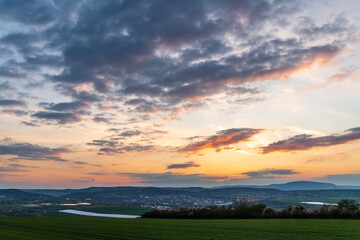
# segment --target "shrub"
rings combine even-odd
[[[235,206],[213,206],[201,208],[186,208],[166,210],[155,210],[145,213],[140,217],[149,218],[178,218],[199,219],[203,218],[208,219],[240,218],[244,219],[253,218],[327,218],[345,218],[360,219],[360,214],[359,203],[353,200],[342,199],[336,206],[325,205],[318,210],[310,210],[301,205],[290,206],[277,212],[264,204],[251,204],[243,202]]]
[[[274,209],[269,207],[267,207],[263,210],[262,214],[262,218],[270,219],[272,218],[276,218],[276,214],[277,215]]]

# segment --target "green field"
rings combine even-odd
[[[133,207],[123,206],[118,206],[116,207],[101,207],[89,208],[79,209],[85,211],[97,213],[116,214],[137,215],[140,215],[148,211],[149,211],[153,210],[149,208]]]
[[[136,215],[140,215],[148,211],[153,210],[149,208],[135,207],[130,206],[108,205],[102,205],[80,206],[62,206],[58,204],[46,205],[40,205],[36,207],[24,207],[25,203],[18,203],[16,204],[0,204],[0,216],[8,215],[12,216],[8,212],[12,210],[15,211],[36,212],[42,215],[49,217],[78,217],[78,215],[66,213],[59,212],[59,210],[70,209],[80,210],[85,211],[97,213],[115,214]]]
[[[153,219],[117,219],[80,217],[76,218],[54,218],[46,217],[30,218],[2,217],[0,220],[0,239],[3,240],[49,240],[71,239],[73,240],[98,239],[108,240],[119,239],[209,239],[284,239],[288,240],[295,239],[360,239],[360,221],[354,220],[297,220],[293,219],[287,220],[191,220]]]

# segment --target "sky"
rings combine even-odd
[[[256,185],[303,180],[329,182],[341,185],[360,185],[360,18],[358,12],[360,1],[354,0],[334,1],[251,0],[225,1],[207,0],[178,1],[152,0],[136,1],[58,0],[0,0],[0,188],[79,188],[93,186],[183,186]]]

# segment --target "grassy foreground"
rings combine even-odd
[[[96,213],[115,214],[136,215],[140,215],[148,211],[150,211],[153,209],[147,208],[134,207],[122,206],[118,206],[116,207],[101,207],[89,208],[79,209],[82,210]]]
[[[75,218],[64,218],[60,217],[56,218],[47,217],[31,218],[7,217],[0,217],[0,240],[51,239],[53,240],[64,239],[107,239],[111,240],[116,239],[288,239],[360,239],[360,221],[356,220],[313,220],[277,219],[269,220],[265,219],[257,220],[184,220],[162,219],[116,219],[79,217]]]

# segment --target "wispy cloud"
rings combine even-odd
[[[15,109],[5,109],[1,111],[2,114],[6,114],[13,115],[20,117],[23,116],[28,115],[28,112],[26,111]]]
[[[179,152],[195,152],[206,149],[212,148],[221,150],[221,148],[226,147],[232,144],[235,144],[241,142],[245,142],[250,141],[251,137],[263,131],[263,129],[241,128],[233,128],[219,131],[214,135],[202,138],[204,140],[197,141],[179,149]]]
[[[319,137],[313,137],[313,135],[305,134],[299,135],[283,140],[276,142],[262,148],[262,153],[266,154],[274,152],[286,152],[306,150],[314,148],[328,147],[331,146],[343,144],[355,141],[360,139],[360,128],[353,128],[345,131],[344,133]]]
[[[291,169],[264,169],[262,170],[252,171],[241,173],[244,175],[248,176],[249,179],[273,179],[280,178],[286,176],[297,174],[299,174],[299,172],[297,172]]]
[[[180,174],[169,172],[163,173],[118,173],[118,175],[124,175],[135,179],[140,182],[148,184],[161,185],[178,185],[193,184],[191,185],[204,184],[225,181],[228,179],[227,177],[207,176],[203,174]]]
[[[193,161],[187,161],[189,162],[178,164],[171,164],[167,166],[167,169],[183,169],[193,167],[200,167],[201,165],[196,163]]]
[[[62,159],[60,154],[73,152],[67,148],[50,148],[24,142],[18,143],[12,141],[8,139],[4,139],[0,144],[0,155],[9,155],[16,156],[17,159],[32,160],[50,160],[62,162],[67,162],[68,160]]]
[[[21,101],[22,100],[10,99],[0,99],[0,106],[11,107],[21,106],[25,106],[25,102]]]

